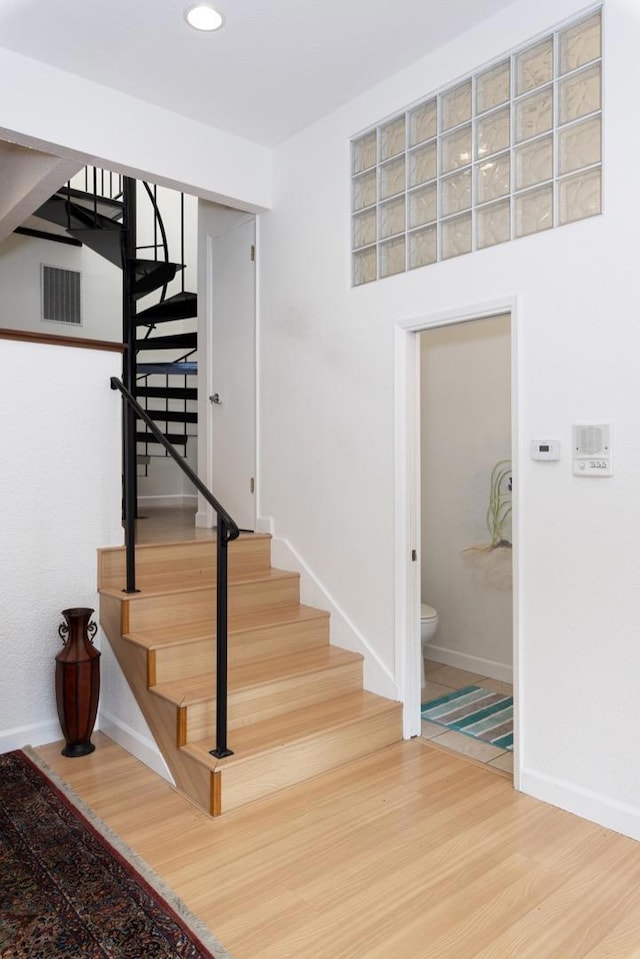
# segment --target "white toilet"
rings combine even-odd
[[[426,684],[424,665],[424,659],[426,652],[425,645],[432,641],[435,636],[438,626],[438,616],[436,610],[432,607],[423,603],[421,606],[421,643],[422,687]]]

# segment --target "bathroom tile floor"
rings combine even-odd
[[[500,749],[489,743],[485,743],[453,730],[447,730],[437,724],[423,720],[421,735],[435,746],[448,749],[464,755],[506,774],[513,775],[513,752]],[[469,685],[476,684],[495,691],[512,695],[512,685],[467,671],[425,659],[425,671],[426,683],[422,689],[421,702],[425,702]]]

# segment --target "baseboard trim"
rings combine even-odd
[[[357,653],[364,655],[364,671],[363,685],[366,690],[393,700],[401,700],[398,685],[394,677],[359,630],[329,591],[297,552],[290,542],[282,538],[275,537],[272,541],[272,562],[275,567],[300,573],[301,602],[327,610],[331,615],[330,631],[332,644]]]
[[[491,660],[428,643],[424,647],[425,658],[436,662],[472,672],[501,681],[509,683],[513,683],[513,668],[508,665]]]
[[[63,736],[57,719],[52,719],[39,723],[31,724],[0,731],[0,753],[21,749],[26,745],[37,746],[63,740]]]
[[[195,519],[195,526],[201,528],[213,528],[215,525],[215,514],[212,508],[203,511],[199,510],[196,514]]]
[[[535,798],[565,810],[573,814],[636,840],[640,840],[640,808],[616,801],[602,794],[581,788],[570,783],[525,767],[521,770],[519,790]]]
[[[152,740],[142,736],[130,727],[104,709],[99,710],[99,727],[102,732],[128,752],[174,786],[175,782],[155,742]]]
[[[261,533],[268,534],[273,536],[274,529],[273,518],[271,517],[256,517],[255,533]]]

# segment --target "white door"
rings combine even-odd
[[[200,366],[206,365],[206,377],[200,376],[200,409],[204,414],[204,434],[199,445],[199,456],[204,455],[206,482],[213,494],[242,529],[255,529],[256,398],[255,319],[255,218],[239,211],[226,210],[201,202],[199,242],[206,281],[204,312],[205,335],[201,344]],[[216,522],[209,510],[208,517]]]

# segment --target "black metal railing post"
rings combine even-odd
[[[217,536],[217,602],[216,625],[216,747],[209,752],[216,758],[223,758],[233,754],[227,745],[227,704],[228,682],[228,588],[228,551],[229,531],[223,518],[218,515]]]
[[[216,512],[217,518],[216,625],[216,747],[209,753],[218,758],[233,755],[227,744],[228,656],[228,543],[239,536],[239,527],[165,436],[152,419],[117,377],[110,377],[111,390],[119,390],[123,397],[125,406],[130,407],[138,418],[142,419],[146,426]],[[131,540],[132,550],[135,557],[135,541]]]
[[[125,386],[135,397],[136,367],[135,295],[133,290],[134,266],[136,251],[136,180],[125,178],[123,186],[123,229],[122,233],[123,283],[123,340],[126,345],[123,376]],[[136,414],[134,408],[128,403],[124,403],[123,463],[124,521],[126,556],[126,593],[136,592],[135,575],[135,522],[137,511],[137,465]]]

